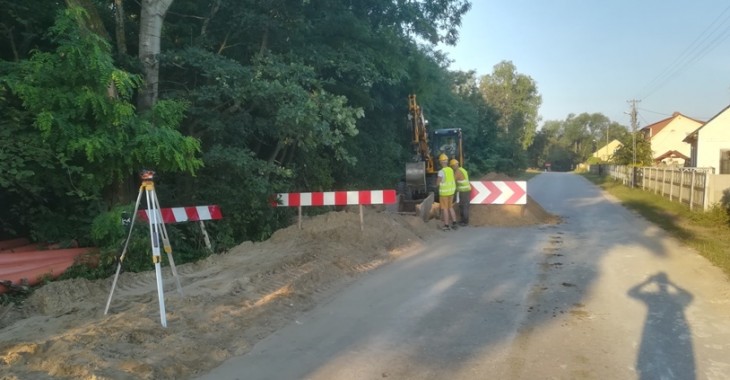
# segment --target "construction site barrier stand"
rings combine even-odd
[[[393,204],[397,202],[396,191],[389,188],[389,190],[367,190],[345,191],[317,192],[285,193],[277,193],[271,203],[275,207],[298,207],[298,227],[302,230],[302,206],[338,206],[359,205],[361,231],[364,230],[363,213],[363,205]]]
[[[218,205],[208,205],[206,206],[198,206],[167,208],[161,208],[160,212],[163,222],[167,224],[194,221],[198,221],[203,235],[206,246],[213,253],[213,248],[208,234],[204,224],[204,220],[217,220],[222,219],[222,213]],[[140,221],[149,221],[148,210],[139,210],[137,214]]]

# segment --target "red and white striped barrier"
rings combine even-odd
[[[283,193],[277,194],[275,200],[271,205],[281,207],[316,206],[333,206],[391,204],[396,203],[397,199],[395,190],[367,190],[363,191],[345,191],[323,192]]]
[[[299,207],[298,221],[299,229],[302,229],[302,206],[334,206],[359,205],[360,211],[360,222],[361,230],[364,230],[363,213],[362,205],[392,204],[397,202],[396,194],[395,190],[365,190],[361,191],[344,191],[322,192],[284,193],[276,194],[275,198],[271,201],[273,207]]]
[[[168,208],[162,208],[160,211],[164,223],[167,224],[192,221],[198,221],[207,247],[213,253],[213,248],[208,234],[203,221],[208,220],[217,220],[222,219],[222,214],[219,205],[210,205],[208,206],[199,206]],[[138,218],[143,221],[149,221],[148,210],[139,210],[137,213]]]
[[[196,206],[188,207],[166,208],[159,209],[165,224],[193,221],[216,220],[222,219],[222,214],[219,205],[211,205],[209,206]],[[138,213],[139,220],[149,221],[148,210],[139,210]]]

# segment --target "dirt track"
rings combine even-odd
[[[440,231],[436,220],[425,223],[414,216],[406,216],[365,208],[364,231],[360,231],[360,219],[357,210],[333,212],[304,220],[302,231],[295,225],[277,232],[267,241],[259,243],[245,242],[223,255],[216,255],[197,263],[178,266],[184,293],[183,298],[177,294],[171,272],[164,269],[168,328],[161,328],[154,272],[121,275],[107,317],[102,314],[111,286],[111,278],[94,282],[81,279],[55,282],[39,289],[20,307],[0,306],[0,367],[4,379],[39,379],[62,378],[85,379],[182,379],[204,373],[230,357],[248,352],[255,343],[294,319],[297,314],[310,309],[324,298],[356,279],[358,275],[390,262],[403,253],[449,233]],[[530,198],[527,206],[472,206],[472,225],[520,225],[558,222]],[[494,207],[502,207],[501,217],[494,217]]]

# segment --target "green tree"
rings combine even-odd
[[[24,134],[24,145],[45,150],[37,164],[24,154],[0,164],[15,170],[3,179],[6,187],[0,189],[0,198],[15,197],[9,189],[20,182],[53,205],[48,214],[84,205],[87,217],[107,208],[101,197],[112,203],[127,204],[118,194],[136,190],[127,179],[143,165],[158,168],[162,205],[221,203],[227,218],[211,227],[215,239],[231,245],[243,239],[263,239],[286,220],[287,210],[270,208],[267,200],[273,192],[388,186],[401,174],[410,146],[404,126],[409,93],[416,92],[428,107],[434,126],[469,128],[467,155],[486,169],[514,162],[499,156],[512,150],[489,135],[498,132],[491,122],[496,114],[482,102],[457,92],[444,55],[434,49],[435,43],[455,43],[461,18],[471,7],[467,0],[430,0],[414,2],[325,0],[317,1],[146,0],[142,2],[86,0],[70,0],[32,7],[1,0],[11,12],[0,17],[0,37],[2,58],[19,62],[11,69],[3,68],[5,88],[0,107],[14,118],[4,122],[15,137]],[[81,5],[96,17],[75,20],[80,32],[64,31],[51,38],[44,37],[57,9],[64,9],[64,3]],[[73,51],[68,53],[76,66],[74,71],[59,56],[63,38]],[[48,172],[53,184],[35,183],[38,174]],[[105,96],[112,82],[120,97]],[[84,52],[87,62],[76,62],[79,50]],[[36,46],[33,61],[25,47]],[[200,154],[205,165],[191,159]],[[136,57],[126,56],[126,51],[141,53]],[[159,80],[149,73],[159,68]],[[17,151],[19,145],[11,145],[6,152]],[[130,105],[133,101],[141,102],[136,110]],[[49,100],[38,96],[48,90]],[[159,4],[157,11],[144,13]]]
[[[52,175],[53,185],[46,187],[54,195],[46,199],[66,205],[81,201],[87,204],[83,209],[90,213],[108,208],[113,203],[118,202],[119,186],[130,175],[143,166],[153,166],[161,170],[193,172],[203,164],[196,156],[200,151],[197,139],[182,136],[176,129],[182,118],[185,104],[171,101],[161,102],[145,115],[137,116],[130,102],[132,93],[139,82],[137,77],[114,67],[108,43],[84,27],[80,20],[85,13],[79,8],[71,8],[61,13],[50,32],[50,38],[57,47],[51,52],[35,51],[29,59],[10,66],[2,81],[7,90],[6,98],[17,98],[16,106],[23,106],[15,113],[22,116],[13,127],[22,131],[34,140],[34,146],[44,146],[42,157],[53,157],[43,164],[61,175]],[[5,182],[6,186],[13,187],[32,176],[41,175],[31,171],[21,171],[17,176]],[[109,95],[109,83],[114,83],[118,93],[116,97]],[[32,121],[33,130],[28,130],[21,120]]]
[[[623,145],[616,150],[613,156],[613,163],[620,165],[651,166],[653,163],[651,145],[650,141],[644,138],[642,133],[638,132],[634,132],[636,137],[635,141],[631,133],[628,133],[622,137],[620,141]]]
[[[531,144],[535,134],[539,120],[538,111],[542,101],[541,96],[533,79],[526,75],[518,73],[512,61],[503,61],[494,66],[492,74],[483,76],[480,81],[480,89],[486,101],[499,115],[497,124],[503,137],[516,142],[524,150]]]

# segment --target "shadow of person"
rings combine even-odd
[[[659,379],[673,379],[692,380],[696,378],[694,356],[691,338],[691,331],[684,314],[684,310],[693,300],[692,294],[672,283],[664,272],[660,272],[628,290],[628,295],[645,303],[648,309],[642,335],[641,344],[636,364],[636,368],[640,380]]]

